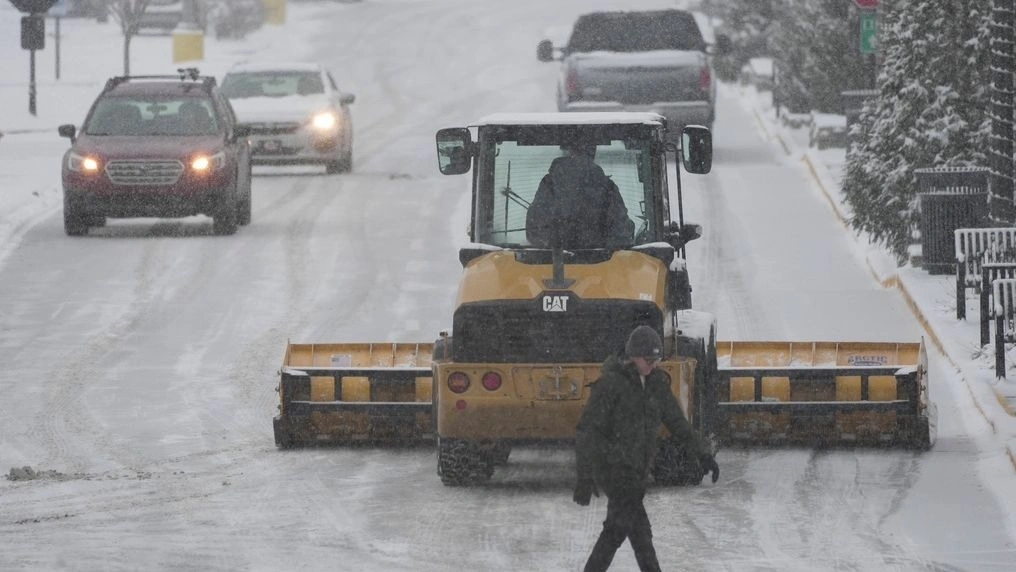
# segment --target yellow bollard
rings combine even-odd
[[[286,12],[286,0],[262,0],[265,10],[265,22],[269,24],[280,25],[285,24]]]
[[[178,27],[172,31],[172,37],[173,63],[203,59],[203,45],[204,33],[200,30],[182,29]]]

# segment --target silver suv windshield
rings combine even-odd
[[[99,100],[83,128],[84,133],[95,136],[195,136],[214,135],[220,130],[212,101],[205,97],[167,97],[107,96]]]
[[[230,99],[240,99],[258,97],[273,97],[302,96],[320,94],[325,93],[325,86],[319,73],[303,71],[285,71],[241,72],[237,71],[226,74],[221,89],[223,95]]]

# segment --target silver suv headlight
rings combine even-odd
[[[321,131],[334,129],[338,123],[338,118],[335,112],[331,111],[325,111],[314,114],[311,119],[310,124],[315,130]]]

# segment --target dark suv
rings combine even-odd
[[[201,214],[212,216],[214,232],[221,235],[235,234],[238,225],[250,224],[251,216],[251,167],[247,128],[237,125],[231,106],[219,92],[214,78],[201,76],[192,68],[177,76],[124,76],[111,78],[88,112],[80,132],[72,125],[60,125],[59,133],[73,142],[63,159],[64,223],[67,235],[85,235],[90,227],[104,225],[107,217],[183,217]]]

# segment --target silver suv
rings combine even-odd
[[[348,172],[352,167],[353,124],[348,106],[354,102],[355,96],[339,89],[330,73],[316,63],[239,64],[228,71],[222,82],[222,93],[229,99],[240,123],[250,129],[254,165],[324,165],[328,173]]]

